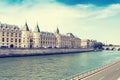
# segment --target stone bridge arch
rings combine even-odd
[[[103,50],[116,50],[120,51],[120,46],[105,46],[104,45]]]

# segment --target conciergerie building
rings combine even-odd
[[[22,27],[24,28],[19,28],[18,26],[14,25],[12,25],[0,23],[0,48],[80,48],[81,46],[81,39],[75,36],[71,33],[67,33],[66,35],[60,34],[58,27],[55,33],[50,32],[46,32],[40,31],[39,25],[37,24],[34,29],[33,31],[29,29],[29,27],[27,23],[26,22],[24,26]]]

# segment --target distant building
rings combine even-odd
[[[71,33],[65,34],[67,35],[63,35],[59,33],[59,29],[57,27],[56,36],[57,42],[56,40],[57,44],[57,47],[60,48],[80,48],[81,46],[80,47],[81,39],[77,37],[76,37]]]
[[[81,40],[81,47],[84,48],[92,48],[94,44],[94,40],[91,40],[87,39],[85,40]]]
[[[81,47],[83,48],[87,48],[87,41],[86,40],[82,40],[81,43]]]
[[[48,32],[40,32],[40,37],[41,35],[40,39],[41,37],[41,47],[48,48],[55,48],[56,46],[56,37],[54,33]]]
[[[75,36],[71,33],[67,33],[66,35],[60,34],[59,30],[57,27],[56,33],[48,32],[46,32],[40,31],[40,29],[38,25],[38,23],[35,27],[33,31],[30,30],[28,25],[26,22],[22,29],[21,29],[17,26],[13,25],[3,24],[0,23],[0,48],[80,48],[81,46],[81,39]]]

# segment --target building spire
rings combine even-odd
[[[59,34],[59,30],[57,26],[57,28],[56,33]]]
[[[38,23],[37,26],[37,31],[40,32],[40,29]]]
[[[27,31],[29,31],[29,28],[27,22],[25,22],[24,30]]]
[[[40,29],[38,24],[37,24],[34,30],[34,31],[39,32],[40,32]]]

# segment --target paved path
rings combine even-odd
[[[106,68],[100,70],[91,75],[87,76],[82,79],[78,79],[78,78],[72,80],[120,80],[120,61],[119,61],[115,63]]]
[[[95,74],[85,78],[86,79],[81,79],[84,80],[120,80],[120,62],[117,63],[99,72]]]

